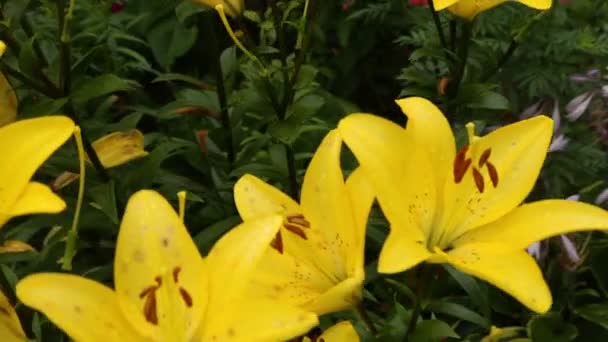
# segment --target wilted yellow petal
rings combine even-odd
[[[166,340],[185,340],[187,336],[192,336],[197,328],[205,311],[207,296],[206,282],[202,259],[188,232],[177,214],[167,201],[158,192],[143,190],[132,195],[128,202],[117,239],[116,254],[114,265],[116,291],[123,311],[128,314],[128,319],[136,326],[141,327],[141,321],[145,318],[148,326],[158,327],[158,334]]]
[[[16,289],[18,298],[26,305],[44,313],[49,319],[64,331],[73,339],[80,342],[136,341],[144,341],[131,326],[121,311],[117,297],[111,289],[91,280],[78,276],[66,274],[38,273],[26,277],[19,282]]]
[[[64,116],[49,116],[18,121],[0,128],[0,165],[10,165],[11,167],[0,167],[0,227],[4,224],[7,218],[2,216],[10,211],[28,185],[33,174],[44,161],[70,137],[74,129],[74,123],[68,118]]]
[[[67,171],[66,171],[64,172],[63,172],[52,181],[51,187],[54,191],[58,191],[71,184],[80,178],[79,174]]]
[[[16,240],[8,240],[1,244],[0,246],[0,253],[14,253],[30,251],[35,251],[35,249],[30,245],[22,241]]]
[[[148,153],[144,149],[144,135],[138,130],[135,129],[124,132],[116,132],[106,135],[92,143],[92,145],[95,150],[100,161],[105,168],[110,168],[118,166],[128,162],[148,155]]]
[[[0,341],[7,342],[22,342],[28,340],[22,328],[21,324],[17,315],[13,307],[10,303],[7,298],[1,290],[0,292],[0,310],[2,314],[0,314]]]
[[[16,120],[17,113],[18,101],[16,94],[13,89],[7,78],[0,72],[0,127],[12,122]],[[0,45],[0,56],[3,51]]]

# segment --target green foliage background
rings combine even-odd
[[[531,198],[563,198],[576,194],[589,203],[606,187],[608,134],[606,98],[601,96],[608,59],[608,4],[603,0],[574,0],[542,14],[512,2],[479,16],[474,29],[461,86],[440,92],[441,79],[448,80],[458,60],[443,51],[429,9],[400,0],[375,0],[311,1],[308,21],[301,21],[304,0],[247,1],[247,12],[232,24],[247,47],[258,56],[264,67],[235,48],[212,9],[186,1],[160,0],[129,0],[121,11],[113,13],[111,1],[77,0],[68,41],[60,45],[61,1],[39,0],[2,0],[0,36],[10,46],[0,65],[19,94],[21,118],[64,112],[77,118],[89,141],[113,131],[137,128],[143,132],[149,156],[104,173],[89,169],[73,272],[111,285],[114,247],[120,220],[128,197],[138,189],[153,188],[175,202],[177,191],[188,190],[187,225],[199,249],[205,254],[217,239],[240,220],[232,200],[232,185],[242,174],[251,173],[270,181],[297,198],[305,167],[323,135],[348,113],[363,111],[406,122],[393,100],[403,96],[424,96],[440,105],[460,136],[464,137],[463,124],[474,119],[480,127],[493,127],[515,121],[526,108],[538,103],[550,116],[556,102],[561,120],[559,131],[570,139],[565,149],[550,154]],[[572,236],[585,260],[579,266],[566,265],[560,245],[554,241],[545,242],[546,255],[541,263],[554,295],[554,307],[548,315],[534,315],[506,295],[484,283],[445,266],[420,298],[423,309],[415,334],[408,337],[410,341],[479,340],[488,333],[490,325],[522,327],[515,336],[540,341],[608,341],[608,268],[603,262],[608,252],[608,238],[600,232]],[[368,227],[365,307],[381,333],[375,339],[351,312],[323,317],[324,328],[340,317],[353,319],[364,340],[396,341],[405,339],[408,321],[418,296],[418,269],[383,278],[375,272],[377,254],[387,233],[386,223],[376,207]],[[38,251],[0,254],[0,284],[12,301],[17,280],[34,272],[58,270],[75,207],[77,188],[74,184],[59,191],[70,208],[62,214],[16,218],[0,231],[0,241],[16,239],[31,243]],[[41,341],[60,341],[68,339],[43,316],[21,305],[16,307],[29,337]],[[49,183],[63,171],[78,171],[75,147],[67,143],[35,176]],[[590,91],[596,94],[585,114],[577,121],[566,120],[566,106],[575,96]],[[456,48],[463,42],[452,16],[443,12],[439,15],[450,46]],[[573,82],[571,75],[584,74],[595,69],[600,75],[587,82]],[[346,172],[357,166],[353,157],[344,157]],[[500,61],[513,43],[513,53],[501,65]]]

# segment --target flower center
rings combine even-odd
[[[155,284],[146,287],[139,295],[140,298],[144,300],[143,313],[146,320],[154,325],[158,325],[157,293],[163,285],[165,285],[173,288],[167,290],[173,290],[177,287],[178,292],[185,306],[188,308],[192,307],[193,303],[192,297],[186,289],[179,285],[179,275],[181,271],[181,267],[175,267],[172,271],[170,275],[166,274],[156,276],[154,279]],[[173,284],[170,283],[172,280]]]
[[[453,165],[453,170],[454,182],[457,184],[461,183],[466,174],[471,170],[470,174],[473,178],[476,187],[480,193],[483,193],[486,187],[486,179],[484,176],[483,171],[485,170],[494,188],[496,188],[499,182],[499,177],[498,172],[495,166],[490,160],[492,152],[491,148],[485,149],[478,158],[471,147],[478,138],[474,134],[474,124],[470,123],[466,125],[469,135],[469,144],[466,144],[456,155]]]
[[[310,222],[305,219],[304,215],[300,214],[289,214],[285,216],[284,221],[282,227],[288,231],[305,240],[309,239],[308,238],[305,231],[310,228]],[[280,229],[271,243],[271,247],[275,249],[282,254],[283,252],[283,241]]]

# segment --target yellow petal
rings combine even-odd
[[[529,254],[522,250],[509,252],[504,250],[504,245],[492,244],[467,244],[448,252],[445,260],[462,271],[486,281],[509,294],[531,310],[541,313],[548,311],[552,303],[551,293],[535,260]]]
[[[0,341],[7,342],[22,342],[28,340],[22,328],[21,324],[17,315],[13,307],[7,298],[1,290],[0,293],[0,312],[2,313],[0,316]]]
[[[517,0],[521,3],[529,7],[541,10],[546,10],[552,7],[552,0]]]
[[[456,3],[448,8],[449,11],[456,16],[471,20],[478,14],[482,12],[497,6],[507,1],[508,0],[461,0]]]
[[[239,179],[234,187],[234,199],[239,214],[244,221],[262,216],[273,214],[298,213],[301,211],[298,204],[288,196],[279,190],[256,177],[252,175],[246,174]]]
[[[6,51],[7,47],[6,43],[4,41],[0,40],[0,57],[2,57]]]
[[[340,154],[342,143],[338,131],[334,130],[327,134],[316,151],[307,169],[302,186],[301,206],[304,216],[310,223],[310,229],[305,230],[308,236],[308,248],[316,251],[316,257],[311,261],[316,263],[320,269],[333,276],[339,281],[347,277],[347,268],[355,259],[359,261],[363,257],[355,254],[364,252],[360,247],[364,236],[359,236],[361,229],[356,229],[354,214],[344,180],[340,165]],[[352,233],[357,230],[357,235]],[[358,267],[363,268],[362,264]]]
[[[12,122],[16,120],[17,112],[18,101],[15,93],[12,87],[7,79],[4,74],[0,73],[0,127]]]
[[[0,253],[14,253],[30,251],[35,251],[35,249],[30,245],[24,242],[17,240],[8,240],[6,241],[0,245]]]
[[[472,243],[487,242],[501,243],[515,250],[522,250],[531,244],[549,237],[570,232],[598,229],[608,229],[608,211],[589,204],[568,200],[544,200],[522,205],[498,220],[471,231],[454,242],[456,246]]]
[[[302,306],[306,310],[314,312],[320,315],[344,310],[351,309],[359,303],[362,297],[362,290],[364,278],[364,274],[362,270],[358,275],[355,275],[348,278],[333,286],[319,296],[315,298],[310,302]]]
[[[118,235],[114,268],[115,276],[115,284],[121,307],[132,323],[141,329],[143,318],[149,322],[145,325],[158,327],[164,339],[184,340],[193,335],[198,327],[206,306],[207,292],[202,259],[187,230],[172,207],[160,194],[149,190],[143,190],[136,193],[129,199]],[[155,308],[150,309],[153,301]]]
[[[244,342],[259,341],[287,341],[302,335],[318,324],[318,320],[317,315],[287,304],[280,302],[255,299],[240,301],[239,306],[232,319],[233,323],[229,328],[222,331],[216,331],[204,335],[208,338],[204,341],[215,341],[217,336],[218,341]]]
[[[393,225],[383,245],[378,262],[378,271],[381,273],[398,273],[411,268],[424,261],[432,255],[423,242],[414,240],[404,231],[400,231],[396,228]]]
[[[436,187],[434,178],[427,175],[432,174],[431,163],[425,150],[412,144],[412,140],[401,127],[385,119],[370,114],[352,114],[340,121],[338,128],[340,133],[347,145],[358,159],[362,171],[370,182],[384,213],[391,225],[391,229],[406,235],[413,241],[426,241],[426,234],[430,234],[430,229],[436,207]]]
[[[244,8],[244,0],[194,0],[194,1],[208,6],[214,8],[218,5],[223,5],[225,11],[229,16],[235,17],[239,15],[243,12]]]
[[[512,210],[524,200],[532,189],[537,179],[547,153],[552,133],[552,120],[545,116],[538,116],[533,118],[505,126],[494,131],[474,142],[469,149],[468,156],[473,158],[471,166],[460,183],[455,183],[453,177],[446,183],[445,196],[444,215],[440,225],[446,227],[451,235],[443,241],[450,241],[470,230],[495,220]],[[483,152],[491,150],[489,160],[498,172],[498,182],[496,187],[493,186],[487,167],[479,167],[479,161]],[[485,188],[482,194],[476,185],[473,173],[473,168],[478,169],[485,179]]]
[[[270,243],[276,235],[282,223],[282,217],[277,215],[271,215],[248,221],[234,228],[225,235],[215,244],[205,262],[209,270],[208,277],[210,282],[208,292],[209,301],[202,331],[206,337],[230,335],[230,331],[239,336],[247,336],[246,334],[254,332],[244,332],[240,327],[244,321],[255,318],[255,312],[246,318],[236,321],[235,316],[243,309],[233,303],[240,303],[248,299],[246,289],[250,284],[259,263]],[[266,314],[270,320],[274,316],[277,320],[286,319],[280,309],[273,313],[271,305]],[[280,333],[282,326],[277,326],[275,333]],[[309,322],[304,321],[303,325],[308,326]]]
[[[458,2],[460,0],[434,0],[434,6],[436,11],[439,11],[444,9]]]
[[[112,168],[126,163],[132,160],[146,156],[149,154],[144,149],[144,135],[138,130],[134,129],[126,132],[116,132],[106,135],[92,143],[93,147],[95,150],[100,161],[105,168]]]
[[[348,267],[347,273],[351,275],[355,273],[357,269],[363,269],[364,263],[364,248],[368,218],[375,196],[372,188],[364,173],[361,169],[357,169],[349,175],[346,181],[346,188],[351,202],[351,206],[353,213],[355,225],[352,232],[354,247],[348,252],[354,255],[349,256],[350,264]]]
[[[49,116],[33,119],[22,120],[0,128],[0,165],[11,165],[11,167],[0,167],[0,226],[4,223],[1,218],[2,214],[9,212],[28,184],[33,174],[47,158],[69,138],[74,129],[74,124],[69,118],[62,116]]]
[[[40,213],[57,213],[63,211],[66,206],[65,202],[59,197],[46,185],[36,182],[29,182],[11,209],[9,215],[12,217],[29,214]]]
[[[323,333],[319,338],[318,341],[333,342],[354,342],[361,341],[358,334],[350,321],[343,321],[334,325],[325,331]]]
[[[411,97],[396,101],[408,119],[407,124],[407,134],[411,136],[414,144],[419,148],[425,149],[430,159],[433,166],[432,171],[436,181],[437,189],[442,189],[447,176],[450,175],[456,151],[454,136],[448,121],[444,115],[433,103],[426,99],[418,97]]]
[[[85,342],[133,341],[143,341],[144,339],[136,333],[122,313],[116,296],[112,290],[98,283],[82,277],[66,274],[38,273],[25,278],[18,283],[16,289],[18,298],[26,305],[44,313],[50,320],[64,331],[74,340]]]

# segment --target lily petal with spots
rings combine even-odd
[[[278,214],[283,216],[282,228],[265,254],[253,279],[252,293],[279,300],[289,302],[320,314],[348,309],[360,301],[364,276],[363,253],[367,217],[373,200],[371,188],[359,170],[354,171],[345,182],[340,166],[340,155],[342,141],[337,131],[332,131],[325,138],[314,155],[306,172],[302,188],[302,196],[300,205],[276,188],[251,175],[245,175],[236,183],[234,191],[237,208],[245,222],[269,214]]]
[[[521,205],[535,184],[547,153],[552,133],[552,120],[545,116],[538,116],[502,127],[482,137],[476,136],[474,124],[467,125],[469,142],[457,151],[452,131],[444,115],[428,100],[413,97],[396,101],[409,119],[406,129],[380,117],[367,114],[353,114],[342,120],[338,128],[345,142],[358,159],[361,170],[371,184],[380,205],[391,226],[390,232],[381,252],[378,266],[381,273],[394,273],[406,270],[424,261],[432,263],[450,263],[462,271],[481,278],[506,291],[534,311],[545,312],[551,307],[551,295],[536,263],[524,250],[534,242],[567,232],[597,229],[608,229],[608,212],[592,205],[566,200],[546,200]]]
[[[17,284],[17,295],[23,303],[46,314],[52,321],[75,340],[96,342],[119,341],[263,341],[275,339],[287,339],[302,334],[318,323],[316,315],[294,307],[246,297],[243,285],[253,272],[259,259],[279,229],[282,218],[275,216],[267,216],[236,227],[219,240],[206,261],[202,258],[178,215],[164,198],[154,191],[142,190],[133,195],[128,202],[119,233],[114,266],[115,290],[83,277],[65,274],[41,273],[28,276]]]

